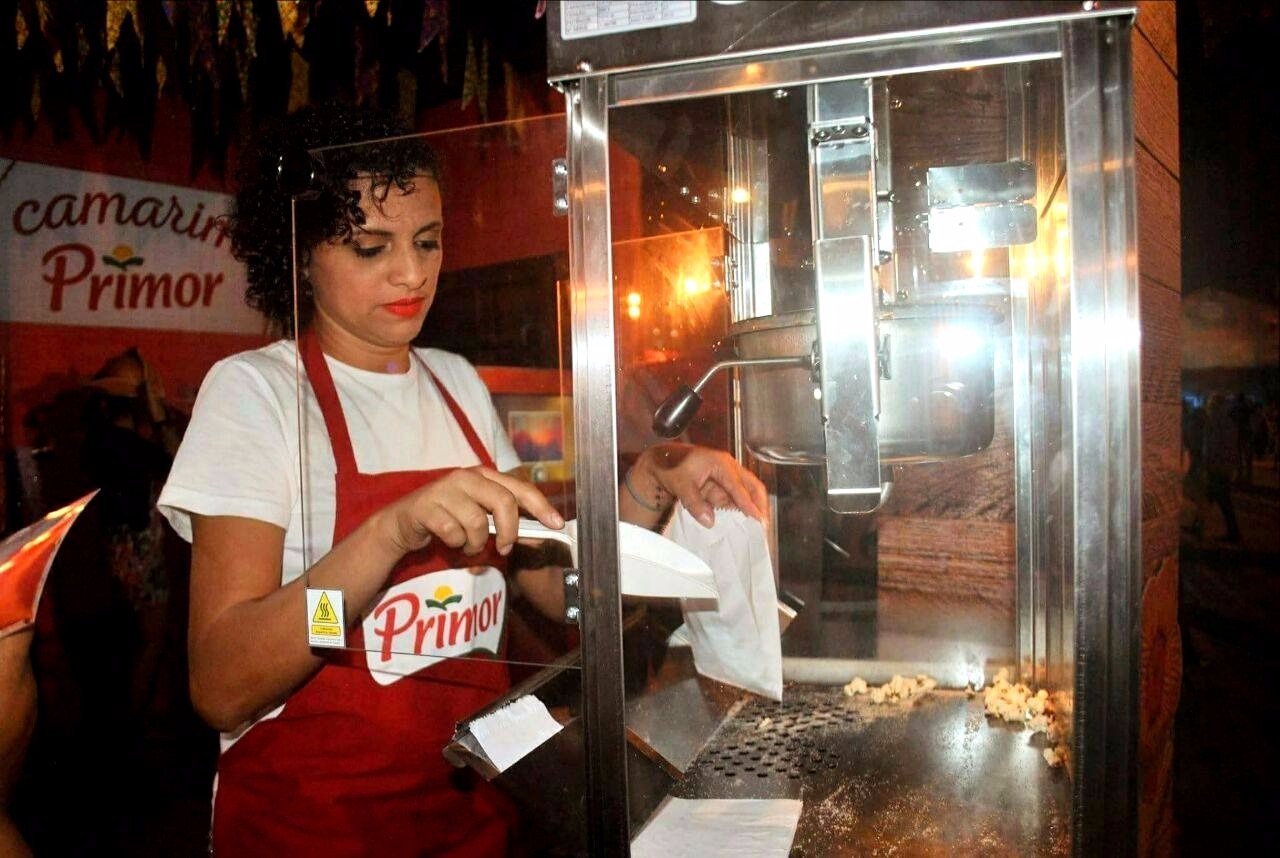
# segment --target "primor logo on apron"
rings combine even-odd
[[[506,583],[503,574],[491,566],[473,569],[448,569],[424,575],[401,583],[387,590],[376,607],[365,615],[362,625],[367,665],[374,680],[384,686],[431,666],[445,657],[467,655],[474,652],[497,654],[501,641],[506,609]]]

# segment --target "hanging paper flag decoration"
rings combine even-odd
[[[129,0],[130,24],[138,39],[140,47],[145,48],[144,33],[138,8],[138,0]]]
[[[77,38],[77,47],[78,63],[79,69],[84,70],[91,47],[89,43],[83,23],[77,22],[76,26]]]
[[[293,38],[299,15],[299,8],[296,0],[277,0],[277,9],[281,24],[281,31],[286,39]]]
[[[15,24],[17,47],[19,51],[23,48],[29,34],[20,3],[16,10]]]
[[[215,46],[213,41],[214,37],[208,14],[208,8],[201,4],[194,4],[189,8],[191,13],[189,16],[190,46],[189,60],[192,67],[202,68],[210,80],[215,91],[220,87],[220,79],[214,69]]]
[[[510,120],[524,119],[525,114],[524,104],[522,100],[516,72],[514,66],[508,61],[502,61],[504,95],[505,119]]]
[[[423,12],[417,52],[421,53],[433,39],[447,29],[448,23],[448,6],[446,0],[424,0]]]
[[[306,105],[309,99],[309,65],[299,51],[293,49],[290,53],[291,61],[291,76],[288,112],[292,112]]]
[[[249,88],[249,77],[250,73],[249,62],[247,58],[240,63],[238,70],[238,78],[242,100],[242,103],[248,104],[250,99]]]
[[[465,110],[476,96],[477,81],[478,75],[476,54],[473,36],[469,32],[467,36],[464,64],[463,77],[460,105],[461,109]]]
[[[161,7],[168,22],[173,26],[177,4],[176,0],[162,0]]]
[[[461,108],[465,110],[472,100],[475,101],[482,121],[488,121],[488,82],[489,40],[482,37],[478,51],[472,36],[468,34],[466,57],[464,63],[464,75],[461,99]]]
[[[521,96],[521,92],[515,68],[513,64],[507,61],[502,61],[505,110],[504,119],[509,120],[504,127],[507,139],[513,146],[518,144],[523,137],[526,123],[519,121],[526,117],[525,103]]]
[[[135,3],[131,0],[108,0],[106,14],[106,48],[108,52],[113,51],[119,38],[123,23],[130,14]]]
[[[36,7],[40,30],[47,40],[52,38],[52,29],[50,25],[52,18],[52,11],[49,4],[49,0],[36,0]]]
[[[545,14],[547,6],[547,0],[538,0],[535,10],[534,16],[535,20],[541,20]]]
[[[157,93],[162,93],[167,79],[167,69],[163,57],[157,57],[155,72],[155,77],[157,85]]]
[[[241,23],[244,28],[246,41],[246,51],[249,58],[257,58],[257,37],[258,21],[252,2],[249,2],[247,11],[242,8],[241,13]]]
[[[374,16],[377,10],[380,0],[365,0],[364,4],[366,9],[367,16],[371,18]]]
[[[120,55],[119,52],[115,52],[112,57],[109,69],[109,76],[117,93],[122,96],[124,95],[122,83],[122,75]]]
[[[282,34],[287,38],[291,38],[300,49],[303,45],[308,18],[308,9],[296,0],[277,0],[277,7],[280,18]]]
[[[440,57],[440,65],[441,79],[443,83],[448,84],[449,80],[448,30],[446,26],[440,32],[437,39],[437,43]]]
[[[64,70],[64,61],[62,49],[53,26],[53,13],[49,0],[35,0],[40,31],[52,52],[52,61],[56,69],[61,74]]]
[[[299,5],[297,18],[293,30],[293,37],[295,42],[299,48],[303,47],[307,28],[310,19],[311,11],[310,7],[306,5]]]
[[[216,0],[217,20],[217,28],[216,43],[221,44],[225,42],[232,16],[236,9],[236,5],[235,0]]]

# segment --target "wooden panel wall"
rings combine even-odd
[[[1014,551],[1013,440],[1011,435],[1012,377],[1003,357],[996,366],[996,433],[989,448],[981,454],[946,462],[896,469],[894,492],[878,516],[878,584],[882,591],[902,590],[942,595],[951,600],[979,600],[1003,609],[1012,621],[1015,599],[1016,560]],[[992,67],[960,72],[906,76],[892,79],[890,86],[898,107],[892,113],[894,187],[909,196],[916,170],[926,166],[976,162],[1001,162],[1008,158],[1006,82],[1004,68]]]
[[[1141,393],[1143,457],[1143,632],[1140,743],[1140,849],[1143,855],[1168,855],[1173,849],[1172,788],[1173,716],[1177,706],[1181,675],[1180,633],[1177,620],[1179,515],[1181,496],[1180,366],[1181,244],[1177,57],[1174,3],[1169,0],[1142,0],[1132,41],[1142,343]]]

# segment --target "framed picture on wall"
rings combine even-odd
[[[560,411],[540,411],[512,410],[507,414],[508,433],[516,452],[525,464],[559,464],[565,460],[564,421]]]

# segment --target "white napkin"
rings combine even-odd
[[[695,800],[667,798],[636,838],[631,849],[632,858],[668,858],[681,855],[712,856],[767,858],[785,858],[790,852],[803,805],[801,800],[787,799]]]
[[[469,728],[472,736],[478,741],[481,748],[497,770],[501,773],[559,732],[563,728],[550,714],[544,703],[532,695],[526,695],[470,723]]]
[[[706,562],[711,567],[718,593],[718,600],[681,600],[685,624],[672,635],[673,644],[687,639],[692,648],[696,669],[705,676],[780,701],[782,697],[782,660],[777,595],[765,530],[761,524],[738,510],[716,510],[714,526],[706,529],[683,506],[678,504],[664,534]]]

